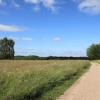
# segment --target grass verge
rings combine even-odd
[[[100,60],[94,60],[91,62],[98,63],[100,64]]]
[[[87,72],[90,67],[89,65],[87,68],[83,69],[78,73],[70,78],[69,80],[65,80],[62,84],[57,86],[51,90],[42,95],[41,97],[36,100],[55,100],[61,95],[72,85],[77,81],[75,80],[77,80],[86,72]]]

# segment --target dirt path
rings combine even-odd
[[[56,100],[100,100],[100,64],[92,63],[92,66],[89,71],[78,80],[71,88],[64,93],[64,95],[63,95],[59,98]]]

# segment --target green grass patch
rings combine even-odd
[[[91,62],[98,63],[100,64],[100,60],[94,60]]]
[[[36,100],[55,100],[61,95],[73,84],[74,84],[74,82],[82,76],[90,67],[88,66],[87,68],[83,69],[78,73],[75,75],[70,78],[72,79],[66,80],[64,81],[63,84],[57,86],[51,90],[44,94],[39,98]]]
[[[0,100],[55,100],[55,98],[62,94],[74,81],[80,77],[82,73],[83,73],[88,69],[90,65],[89,61],[81,61],[77,60],[77,61],[70,60],[66,60],[60,61],[61,60],[43,61],[20,61],[16,60],[18,61],[0,61]]]

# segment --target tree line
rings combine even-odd
[[[60,57],[54,56],[42,57],[31,55],[29,56],[15,56],[15,60],[88,60],[88,57]]]
[[[32,55],[28,56],[15,56],[14,57],[15,53],[14,47],[15,43],[13,39],[9,39],[5,37],[6,38],[0,39],[0,59],[8,59],[23,60],[71,60],[69,59],[74,60],[91,60],[100,59],[100,43],[98,44],[92,44],[87,50],[87,57],[58,57],[56,56],[42,57]]]

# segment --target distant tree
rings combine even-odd
[[[3,59],[14,59],[14,52],[15,54],[14,50],[14,46],[15,42],[11,39],[7,39],[6,37],[2,39],[0,39],[0,58]]]
[[[87,50],[87,56],[90,58],[88,59],[93,59],[91,60],[96,59],[100,59],[100,43],[98,44],[94,44],[90,46]]]

